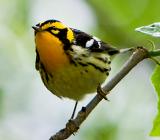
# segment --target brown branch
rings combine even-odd
[[[78,113],[75,119],[71,120],[68,121],[65,128],[56,133],[55,135],[51,136],[50,140],[62,140],[66,139],[73,134],[78,130],[80,126],[87,117],[91,112],[103,98],[103,97],[99,95],[101,94],[97,94],[88,104],[86,107],[82,107],[82,108]],[[149,56],[149,52],[145,49],[141,47],[137,47],[134,52],[127,62],[124,65],[118,73],[101,89],[105,92],[106,95],[110,93],[110,92],[120,81],[122,79],[127,75],[132,68],[133,68],[140,62],[146,58],[150,57]]]

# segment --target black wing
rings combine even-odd
[[[80,46],[81,46],[88,49],[92,52],[106,52],[110,55],[113,55],[119,53],[119,50],[115,48],[112,47],[106,43],[105,43],[99,39],[82,31],[75,29],[71,28],[74,33],[76,40],[75,38],[74,44]]]

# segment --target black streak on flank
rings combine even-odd
[[[107,58],[95,57],[97,59],[105,63],[107,63],[108,59]]]
[[[85,72],[88,73],[88,70],[86,68]]]
[[[109,72],[106,72],[107,77],[109,74]]]
[[[43,73],[46,75],[44,75],[47,82],[49,81],[49,78],[47,73],[43,64],[41,62],[41,67],[43,71]],[[42,75],[42,77],[43,77],[43,76]]]
[[[74,60],[70,59],[70,63],[73,64],[75,64],[73,65],[77,67],[77,64]]]
[[[107,71],[105,70],[104,69],[99,67],[92,63],[88,62],[87,64],[92,66],[96,69],[103,73],[103,72]]]
[[[86,54],[82,54],[83,57],[88,57],[88,55]]]
[[[36,48],[36,60],[35,64],[36,70],[39,70],[39,66],[40,60],[39,54]]]
[[[80,64],[82,66],[88,66],[88,62],[87,64],[80,62],[77,63]]]
[[[111,64],[111,61],[108,61],[108,64]]]
[[[70,52],[66,51],[65,52],[67,55],[71,64],[75,64],[73,65],[77,67],[77,63],[76,62],[69,53]],[[72,47],[71,49],[70,47],[70,51],[73,51]]]
[[[86,69],[80,72],[82,76],[83,75],[85,74],[88,73],[88,70]]]
[[[104,70],[102,71],[107,72],[111,70],[111,68],[110,68],[104,68]]]
[[[51,74],[48,75],[52,78],[53,78],[53,75]]]

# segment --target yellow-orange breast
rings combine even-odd
[[[56,37],[54,36],[50,33],[46,31],[41,31],[43,32],[38,32],[35,37],[36,47],[40,57],[40,61],[42,62],[45,67],[46,71],[51,73],[65,66],[69,63],[69,60],[67,55],[66,55],[64,51],[62,42]]]

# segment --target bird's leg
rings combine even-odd
[[[71,118],[71,121],[73,119],[75,114],[78,102],[79,101],[76,101],[73,111]]]
[[[106,100],[109,101],[107,97],[106,98],[106,94],[101,87],[100,83],[97,88],[97,93],[101,96]]]

